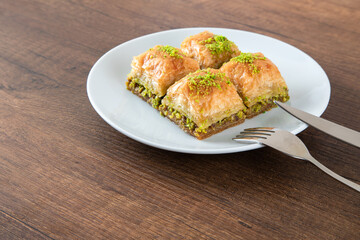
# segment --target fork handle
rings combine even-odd
[[[360,185],[353,182],[337,174],[323,165],[310,155],[310,156],[306,158],[309,161],[326,173],[337,180],[343,183],[357,191],[360,192]]]

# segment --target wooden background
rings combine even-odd
[[[360,4],[359,0],[297,1],[276,0],[246,1],[188,1],[154,1],[30,0],[0,0],[0,239],[182,239],[360,239],[360,194],[329,177],[309,163],[293,159],[268,148],[234,154],[216,155],[195,155],[170,152],[149,147],[126,137],[106,124],[91,107],[86,92],[86,81],[88,73],[95,61],[110,49],[130,39],[154,32],[176,28],[206,26],[240,29],[267,35],[289,43],[311,55],[324,69],[328,75],[332,88],[330,103],[323,117],[359,131],[360,83]],[[360,183],[360,150],[328,136],[310,127],[299,135],[317,159],[341,175]]]

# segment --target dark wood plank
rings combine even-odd
[[[42,239],[52,239],[37,229],[20,220],[13,217],[2,211],[0,211],[0,239],[37,239],[41,240]]]
[[[210,26],[240,29],[260,33],[279,39],[295,46],[306,52],[319,62],[329,76],[332,88],[331,99],[324,117],[359,131],[360,86],[358,82],[360,47],[359,39],[360,5],[356,0],[338,1],[221,1],[112,1],[16,1],[4,0],[0,4],[0,152],[0,238],[67,239],[122,239],[126,238],[199,239],[360,239],[360,195],[329,177],[308,163],[293,159],[267,148],[242,153],[221,155],[194,155],[169,152],[146,146],[124,136],[106,124],[91,107],[86,94],[86,78],[91,67],[100,56],[116,45],[144,34],[181,27]],[[310,128],[299,135],[304,141],[313,155],[333,170],[354,181],[360,183],[360,150]]]

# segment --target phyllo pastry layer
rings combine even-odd
[[[244,112],[246,108],[243,103],[231,81],[222,73],[218,70],[212,69],[206,69],[197,71],[188,75],[170,87],[159,108],[162,114],[180,126],[183,130],[199,139],[203,139],[228,128],[239,124],[243,122],[245,118]]]
[[[205,31],[200,33],[186,38],[181,44],[181,48],[185,54],[192,58],[196,59],[199,63],[201,69],[212,68],[221,68],[222,64],[228,61],[232,58],[240,54],[240,52],[238,48],[233,42],[229,41],[226,37],[214,34],[208,31]]]
[[[227,63],[222,66],[220,70],[232,81],[248,109],[246,113],[248,119],[270,109],[276,106],[273,102],[273,100],[278,100],[284,102],[289,101],[288,89],[286,84],[278,69],[275,64],[261,53],[242,53],[238,56],[233,58]]]
[[[137,95],[157,108],[162,98],[166,93],[167,90],[173,83],[187,75],[188,73],[193,72],[199,69],[199,63],[193,59],[188,57],[179,49],[174,47],[158,45],[133,58],[131,65],[132,67],[131,71],[128,75],[127,88]]]

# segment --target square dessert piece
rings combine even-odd
[[[141,98],[151,104],[154,108],[158,108],[162,97],[165,95],[167,90],[173,83],[187,75],[188,73],[193,72],[199,69],[199,63],[193,59],[188,57],[179,49],[174,47],[158,45],[133,58],[131,65],[132,67],[131,71],[128,75],[128,80],[126,83],[128,89]]]
[[[244,122],[245,116],[244,112],[246,108],[231,81],[225,75],[218,70],[214,69],[203,69],[190,74],[178,81],[168,89],[166,96],[163,99],[159,109],[161,113],[175,123],[186,132],[201,140],[226,129]]]
[[[201,69],[212,68],[221,68],[222,64],[228,61],[233,57],[238,56],[240,52],[237,46],[233,42],[229,41],[226,37],[219,35],[215,35],[209,31],[205,31],[200,33],[186,38],[181,44],[181,48],[185,54],[192,58],[196,59],[199,63]]]
[[[233,82],[244,103],[248,108],[246,112],[247,118],[251,118],[276,106],[273,102],[273,100],[278,100],[284,102],[289,101],[288,89],[286,84],[278,69],[275,64],[261,53],[242,53],[238,56],[233,58],[227,63],[222,66],[220,70]]]

